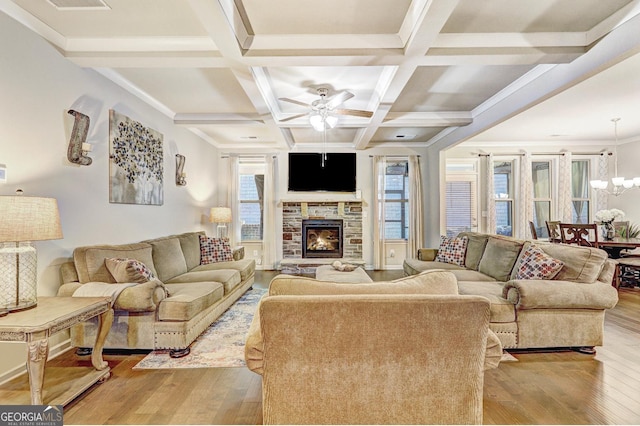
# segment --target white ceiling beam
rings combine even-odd
[[[12,1],[0,1],[0,10],[22,24],[60,49],[64,50],[66,46],[66,38],[61,34],[32,15],[20,7]]]
[[[590,44],[595,42],[610,32],[630,19],[640,14],[640,0],[634,0],[602,21],[587,32],[587,42]]]
[[[240,59],[243,53],[233,30],[234,23],[229,21],[222,6],[218,1],[204,0],[187,0],[204,29],[214,42],[217,47],[225,57],[233,59]]]
[[[329,34],[317,35],[309,34],[279,35],[257,35],[253,36],[251,42],[246,45],[247,49],[252,50],[266,50],[270,51],[287,50],[297,50],[318,49],[335,50],[337,46],[341,49],[402,49],[403,43],[399,36],[395,34]]]
[[[634,54],[640,53],[640,15],[637,15],[610,33],[591,48],[588,55],[584,55],[569,63],[552,67],[508,95],[497,94],[502,98],[497,102],[492,98],[472,111],[473,121],[470,125],[444,131],[430,141],[430,149],[442,150],[464,141],[534,106],[604,70],[616,64]]]
[[[458,4],[460,0],[431,0],[423,9],[419,18],[405,45],[405,55],[421,56],[426,54]]]
[[[174,115],[174,123],[181,125],[198,125],[202,124],[228,126],[228,125],[257,126],[264,126],[264,122],[261,118],[259,114],[218,113],[195,113],[181,114],[179,113]]]
[[[451,112],[389,112],[386,116],[384,122],[380,124],[380,127],[437,127],[460,126],[464,126],[473,122],[471,112],[460,112],[455,111]]]
[[[520,47],[570,47],[577,46],[584,47],[589,44],[586,32],[566,32],[562,33],[554,32],[545,32],[543,33],[443,33],[438,35],[433,44],[433,48],[481,48],[490,47],[497,48]]]

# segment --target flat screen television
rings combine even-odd
[[[336,192],[356,192],[356,153],[326,153],[326,159],[323,167],[321,153],[289,153],[289,158],[288,191],[301,191],[313,192],[317,191]]]

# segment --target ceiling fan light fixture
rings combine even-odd
[[[309,115],[309,119],[310,123],[315,130],[320,132],[329,129],[333,128],[336,126],[338,119],[337,117],[329,114],[323,114],[320,112],[315,112]]]

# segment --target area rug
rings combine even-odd
[[[246,335],[254,315],[258,302],[267,289],[254,288],[248,291],[239,299],[214,323],[192,343],[190,355],[180,358],[170,358],[168,350],[162,350],[152,351],[132,369],[156,369],[191,368],[242,367],[246,365],[244,359],[244,346]]]

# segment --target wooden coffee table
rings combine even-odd
[[[102,359],[102,349],[113,320],[113,312],[108,298],[96,297],[40,297],[36,307],[24,311],[14,312],[0,318],[0,341],[11,342],[27,342],[27,361],[28,393],[19,387],[11,389],[0,388],[0,400],[2,404],[15,405],[26,404],[43,405],[43,398],[48,405],[65,405],[75,398],[95,383],[106,380],[110,375],[109,365]],[[45,368],[49,350],[49,339],[53,334],[99,315],[99,327],[91,358],[92,367],[65,367]],[[45,369],[48,375],[45,381]]]

